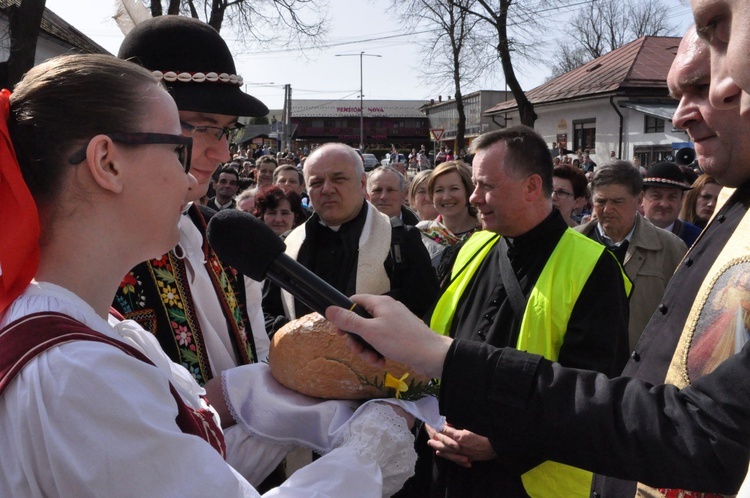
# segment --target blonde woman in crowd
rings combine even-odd
[[[409,188],[409,196],[408,194],[409,205],[417,214],[422,221],[433,220],[439,215],[432,201],[428,191],[428,180],[432,173],[430,169],[418,173],[411,181]]]

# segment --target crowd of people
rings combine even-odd
[[[263,116],[268,108],[228,78],[207,79],[211,73],[237,76],[230,51],[214,28],[194,19],[167,15],[139,23],[126,37],[117,56],[79,55],[56,57],[32,69],[13,90],[0,93],[2,244],[0,248],[0,431],[6,444],[0,462],[0,496],[273,496],[526,497],[714,496],[738,493],[750,461],[750,383],[747,379],[750,331],[749,227],[750,150],[743,139],[750,108],[750,69],[742,49],[750,48],[741,26],[750,14],[739,2],[720,3],[721,14],[705,14],[718,0],[694,0],[697,26],[684,36],[667,79],[670,92],[680,101],[673,122],[695,139],[699,173],[666,161],[645,167],[613,157],[597,166],[586,153],[573,159],[528,127],[516,126],[479,135],[466,156],[442,148],[431,166],[425,150],[366,174],[361,153],[346,144],[330,143],[296,154],[262,148],[229,150],[241,116]],[[312,312],[305,302],[273,283],[251,280],[224,263],[208,242],[207,225],[219,210],[251,212],[284,241],[286,254],[367,309],[372,319],[332,306],[326,314],[340,329],[359,334],[384,355],[440,380],[440,399],[417,404],[395,399],[365,403],[313,400],[276,385],[266,364],[271,337],[283,324]],[[350,346],[375,363],[384,361],[351,339]],[[296,448],[304,448],[304,460],[292,460]]]

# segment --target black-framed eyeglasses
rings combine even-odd
[[[131,146],[151,145],[162,144],[173,144],[177,146],[175,150],[179,160],[187,174],[190,169],[190,165],[193,139],[182,135],[142,132],[131,132],[129,133],[110,133],[105,135],[115,142]],[[78,164],[85,160],[88,143],[69,158],[69,164]]]
[[[215,138],[216,141],[219,141],[226,135],[228,143],[232,143],[237,136],[239,132],[243,127],[243,125],[236,123],[234,127],[230,128],[211,126],[199,126],[193,125],[185,121],[180,121],[182,128],[191,133],[194,138],[196,134]]]
[[[563,199],[567,198],[575,194],[572,193],[562,189],[552,190],[552,195]]]

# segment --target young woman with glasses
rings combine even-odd
[[[129,62],[102,55],[79,55],[54,58],[30,70],[12,93],[0,92],[0,320],[0,431],[4,451],[0,457],[0,496],[260,496],[225,460],[227,449],[217,416],[204,399],[205,392],[184,367],[170,361],[154,337],[135,322],[110,313],[112,299],[124,275],[137,263],[163,254],[179,241],[178,223],[188,191],[197,181],[188,172],[192,137],[183,137],[176,104],[150,72]],[[352,496],[355,488],[381,494],[381,467],[393,460],[408,469],[413,465],[393,454],[410,450],[413,443],[405,423],[390,424],[383,416],[398,417],[379,402],[356,418],[382,443],[347,425],[330,441],[309,430],[311,440],[329,444],[329,454],[296,474],[274,496],[299,496],[329,491],[335,496]],[[305,399],[310,408],[268,378],[245,375],[258,382],[255,389],[242,392],[258,396],[271,389],[264,406],[274,412],[267,430],[252,432],[280,438],[295,428],[286,415],[308,429],[307,412],[319,404]],[[335,434],[326,426],[318,434]],[[400,444],[391,437],[404,435]],[[175,292],[167,285],[163,290],[167,294]],[[337,411],[350,409],[342,402]]]

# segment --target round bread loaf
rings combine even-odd
[[[288,388],[306,395],[330,399],[367,399],[387,397],[397,397],[407,399],[416,399],[428,393],[429,378],[416,374],[406,365],[387,359],[384,368],[373,366],[351,350],[346,343],[346,336],[338,334],[337,327],[317,313],[311,313],[288,323],[274,334],[269,353],[269,363],[272,374],[277,381]]]

